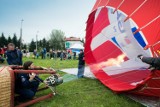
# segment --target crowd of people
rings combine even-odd
[[[47,48],[43,48],[42,50],[41,48],[41,52],[39,52],[35,49],[34,48],[33,56],[31,56],[35,59],[38,59],[40,55],[41,57],[41,59],[45,59],[48,58],[53,59],[60,58],[60,60],[63,60],[70,59],[68,60],[73,59],[75,60],[76,58],[76,54],[77,56],[76,52],[72,52],[71,50],[61,50],[63,51],[58,50],[50,49],[48,53],[46,49]]]
[[[33,99],[37,91],[40,81],[42,82],[44,81],[40,78],[34,73],[30,73],[26,74],[22,73],[19,73],[15,75],[15,93],[19,94],[20,95],[18,100],[20,100],[25,101],[23,100]],[[41,70],[44,68],[34,66],[33,62],[31,61],[27,61],[23,63],[22,59],[23,57],[23,53],[25,54],[27,53],[26,50],[21,51],[20,49],[14,47],[16,46],[12,43],[9,43],[7,48],[3,49],[1,48],[0,52],[1,58],[0,56],[1,60],[0,61],[4,62],[3,56],[4,57],[5,57],[8,64],[9,65],[15,65],[22,66],[24,70],[33,69],[31,70],[36,69],[37,71],[37,69]],[[61,61],[62,60],[66,59],[71,59],[72,55],[72,52],[70,51],[55,51],[52,49],[51,51],[50,49],[49,56],[50,58],[54,58],[59,57]],[[83,50],[80,50],[80,53],[78,59],[79,60],[78,67],[78,72],[77,77],[79,78],[83,78],[84,76],[84,69],[85,65],[84,56]],[[47,57],[47,53],[46,48],[43,48],[41,52],[42,56],[42,59],[44,59]],[[37,58],[39,56],[37,51],[35,50],[34,49],[33,55]],[[77,54],[73,53],[73,59],[75,59],[76,55]]]
[[[51,59],[55,59],[59,58],[61,61],[64,60],[68,59],[68,60],[72,59],[76,60],[77,59],[76,55],[77,56],[76,52],[72,52],[71,50],[61,50],[63,51],[58,50],[50,49],[48,53],[46,49],[46,48],[41,49],[41,51],[37,51],[35,48],[32,55],[31,52],[28,51],[30,50],[25,49],[21,50],[17,47],[14,49],[21,51],[22,56],[25,57],[30,58],[32,56],[32,58],[37,59],[40,57],[42,58],[40,59],[45,59],[49,58]],[[7,51],[7,47],[4,46],[4,48],[0,48],[0,63],[3,63],[5,61],[7,52],[9,53],[9,51]],[[10,48],[9,46],[8,48]]]

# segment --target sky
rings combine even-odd
[[[0,33],[4,33],[5,37],[11,36],[12,38],[14,33],[16,33],[16,34],[19,39],[20,34],[21,20],[23,19],[22,27],[23,31],[22,33],[23,37],[22,38],[24,43],[29,43],[32,39],[36,40],[36,35],[38,35],[38,40],[44,38],[48,39],[50,34],[53,29],[55,29],[62,30],[65,34],[66,37],[75,36],[73,37],[78,37],[82,38],[85,37],[85,31],[86,23],[87,19],[96,0],[0,0]]]

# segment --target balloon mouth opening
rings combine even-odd
[[[121,66],[121,62],[122,63],[126,60],[124,60],[126,56],[125,54],[122,54],[120,55],[115,58],[111,58],[106,61],[100,62],[101,63],[91,65],[91,68],[95,71],[97,71],[105,67],[113,66],[117,66],[120,67]]]

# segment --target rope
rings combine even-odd
[[[148,0],[146,0],[138,6],[139,7],[135,9],[131,14],[126,17],[127,18],[123,20],[126,21],[128,19],[141,8],[147,1]]]
[[[122,2],[117,6],[113,12],[113,14],[119,9],[124,2],[126,0],[122,0]]]
[[[106,4],[104,5],[107,6],[109,4],[110,0],[108,0]]]

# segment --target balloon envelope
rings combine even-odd
[[[89,16],[87,23],[86,32],[85,57],[86,62],[90,67],[95,76],[105,85],[111,89],[116,92],[120,92],[132,90],[136,89],[135,93],[146,95],[160,96],[160,80],[153,80],[153,78],[160,76],[160,72],[156,71],[153,75],[147,68],[150,66],[140,61],[137,57],[137,55],[141,54],[145,56],[153,56],[153,51],[150,49],[144,50],[145,45],[151,45],[160,41],[160,36],[158,36],[160,31],[160,27],[158,25],[160,22],[159,16],[160,14],[160,1],[158,0],[153,1],[153,0],[144,1],[144,0],[135,1],[127,0],[124,1],[120,0],[110,0],[108,3],[108,0],[97,0],[92,12]],[[156,13],[151,12],[155,10]]]

